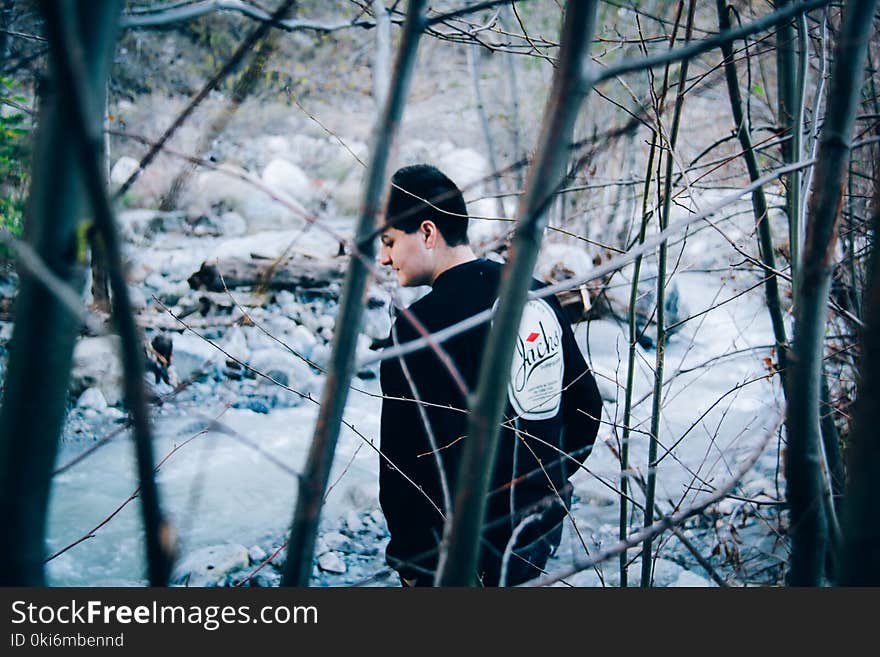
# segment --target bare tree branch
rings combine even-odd
[[[121,253],[120,242],[109,200],[104,186],[101,131],[89,117],[102,117],[103,113],[90,106],[90,99],[87,94],[85,61],[80,50],[82,44],[74,37],[72,16],[63,3],[58,11],[46,10],[47,27],[50,37],[50,51],[61,74],[62,84],[69,101],[85,184],[95,217],[96,225],[106,247],[106,254],[113,294],[113,316],[121,338],[125,397],[132,416],[145,531],[149,580],[154,587],[167,585],[174,556],[174,541],[170,526],[164,518],[161,509],[158,489],[153,474],[153,448],[144,382],[143,342],[133,317]]]
[[[819,146],[816,179],[821,182],[811,193],[800,280],[795,306],[795,331],[787,424],[789,445],[786,462],[787,498],[790,503],[792,536],[792,555],[788,577],[789,584],[800,586],[818,586],[822,580],[829,524],[823,505],[823,480],[821,472],[820,399],[823,340],[830,285],[830,269],[837,237],[837,228],[855,113],[858,105],[868,42],[872,31],[875,0],[854,0],[846,5],[841,33],[833,66],[828,98],[828,111]]]
[[[704,39],[692,42],[689,46],[643,58],[630,58],[604,69],[599,73],[587,68],[587,74],[594,85],[623,74],[655,67],[671,62],[692,58],[717,47],[726,42],[731,42],[764,30],[803,12],[830,4],[831,0],[805,0],[804,2],[787,6],[741,27]]]
[[[150,8],[146,11],[131,11],[123,15],[120,22],[122,28],[146,28],[161,27],[190,20],[215,12],[235,12],[257,20],[262,21],[289,32],[303,31],[308,30],[325,33],[353,27],[374,28],[375,22],[362,20],[348,21],[326,21],[303,19],[294,19],[278,20],[275,16],[252,4],[241,0],[203,0],[199,2],[173,3]]]
[[[347,397],[348,384],[353,372],[357,334],[360,329],[363,307],[362,298],[368,274],[367,268],[360,258],[353,258],[350,263],[338,319],[339,328],[334,335],[332,365],[326,379],[321,407],[304,475],[300,482],[298,498],[291,529],[288,552],[282,584],[286,586],[307,586],[311,575],[315,538],[323,499],[339,433],[339,426]],[[365,182],[363,203],[357,231],[357,240],[364,258],[371,260],[374,254],[374,243],[362,240],[372,232],[384,187],[389,154],[402,114],[420,36],[423,30],[425,0],[411,0],[408,7],[403,39],[395,63],[392,87],[374,135],[370,162]]]
[[[563,176],[575,121],[587,88],[583,86],[582,65],[595,25],[597,2],[570,2],[567,7],[563,29],[563,45],[551,95],[548,99],[546,115],[535,163],[529,173],[529,180],[518,210],[519,222],[508,262],[503,272],[498,308],[499,321],[494,324],[486,341],[487,349],[482,359],[477,390],[467,428],[468,437],[461,461],[452,523],[445,528],[444,537],[450,547],[445,572],[439,574],[437,582],[444,585],[473,585],[486,503],[486,496],[499,434],[498,426],[507,398],[507,386],[499,383],[498,377],[508,375],[518,326],[527,296],[546,218],[548,187],[551,194]]]
[[[626,541],[622,541],[592,557],[576,559],[572,566],[562,571],[548,575],[527,583],[523,586],[547,586],[611,558],[631,548],[639,545],[644,541],[657,536],[667,530],[680,525],[688,518],[698,514],[727,495],[743,477],[754,466],[770,439],[775,433],[782,419],[781,413],[769,431],[765,435],[757,447],[730,479],[716,489],[714,493],[695,505],[665,516],[651,525],[632,534]]]

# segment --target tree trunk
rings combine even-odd
[[[880,519],[877,514],[880,507],[880,430],[880,315],[880,252],[877,248],[876,240],[880,230],[880,178],[874,177],[872,220],[873,246],[863,303],[865,326],[862,336],[859,392],[855,407],[853,431],[851,435],[848,459],[848,482],[843,521],[844,545],[839,571],[839,584],[851,586],[880,586]]]
[[[391,38],[391,20],[382,0],[372,0],[372,7],[376,23],[376,49],[373,72],[373,95],[377,112],[382,111],[390,84]]]
[[[512,161],[517,162],[525,155],[521,152],[519,98],[520,93],[517,76],[517,58],[511,55],[505,57],[509,90],[511,111],[510,128],[512,144]],[[512,5],[505,5],[499,14],[499,24],[502,30],[514,23],[514,19]],[[514,171],[514,179],[516,183],[516,191],[522,191],[524,184],[523,166],[517,166]]]
[[[469,72],[472,81],[476,110],[486,146],[486,151],[492,178],[492,191],[496,198],[496,213],[499,218],[505,217],[500,181],[498,173],[499,169],[497,161],[495,145],[484,106],[480,83],[479,62],[480,53],[478,44],[474,43],[467,46],[466,54]]]
[[[823,491],[819,421],[820,413],[820,383],[831,266],[837,234],[837,224],[850,145],[850,136],[859,97],[868,39],[872,29],[875,0],[854,0],[844,6],[844,19],[836,50],[828,97],[828,110],[820,141],[815,179],[821,182],[810,196],[807,228],[795,317],[795,338],[792,356],[787,422],[789,443],[786,462],[787,495],[790,511],[792,550],[788,582],[797,586],[815,586],[821,584],[828,529],[822,501]]]
[[[12,20],[14,0],[3,0],[2,8],[0,8],[0,72],[5,71],[5,63],[9,56],[10,52],[10,40],[8,32],[12,24]]]
[[[167,586],[173,560],[174,540],[170,527],[163,518],[154,471],[154,460],[147,399],[144,385],[143,338],[139,332],[132,313],[118,233],[107,193],[102,149],[101,124],[94,119],[102,115],[101,105],[96,105],[88,84],[90,75],[81,53],[82,36],[73,29],[75,17],[67,4],[47,4],[44,8],[51,58],[59,74],[68,107],[68,125],[76,139],[83,179],[98,233],[106,248],[108,271],[112,292],[112,308],[114,323],[120,337],[122,362],[124,373],[123,383],[126,405],[131,415],[139,486],[149,582],[154,586]]]
[[[305,469],[299,481],[298,497],[292,524],[282,586],[307,586],[311,575],[315,540],[323,500],[328,482],[353,369],[357,342],[364,306],[363,300],[368,271],[364,260],[371,262],[375,256],[374,237],[376,218],[386,182],[386,171],[391,148],[400,123],[406,96],[415,63],[417,48],[424,26],[425,0],[411,0],[408,6],[403,37],[395,64],[391,90],[373,136],[370,160],[365,178],[364,199],[356,235],[360,257],[351,257],[333,341],[332,359],[321,398],[321,406]]]
[[[801,96],[804,88],[798,84],[797,62],[795,50],[795,31],[791,20],[780,23],[777,29],[777,53],[778,113],[780,136],[789,138],[782,142],[782,155],[784,163],[789,164],[799,161],[801,148],[800,119]],[[786,207],[789,223],[789,244],[792,279],[796,288],[801,236],[799,228],[800,201],[800,171],[793,171],[785,178]],[[789,4],[792,0],[781,0],[778,4],[779,8]]]
[[[648,460],[648,472],[645,498],[644,527],[652,525],[655,506],[657,455],[662,407],[666,338],[665,315],[665,292],[667,277],[667,244],[664,240],[659,246],[656,303],[657,336],[651,423]],[[685,93],[689,60],[685,59],[681,64],[674,112],[668,138],[664,181],[663,206],[659,217],[660,231],[665,230],[669,222],[673,187],[672,182],[675,151]],[[652,538],[644,542],[642,549],[641,574],[641,587],[649,587],[652,582]],[[692,37],[696,0],[690,0],[686,22],[685,42],[689,43]],[[664,79],[664,98],[666,90],[666,79]],[[675,31],[670,45],[674,45]],[[658,114],[658,125],[661,120]]]
[[[447,562],[438,583],[449,586],[474,585],[488,488],[497,445],[500,422],[507,398],[506,378],[509,372],[516,336],[546,222],[546,213],[554,192],[562,181],[575,121],[585,93],[592,85],[592,80],[585,83],[584,66],[595,25],[597,1],[567,3],[558,65],[554,77],[553,89],[545,110],[545,120],[534,164],[530,171],[526,190],[518,209],[519,222],[503,274],[496,318],[487,341],[487,350],[483,356],[473,409],[468,422],[467,436],[460,469],[452,524],[446,528],[444,539],[448,544]]]
[[[629,340],[628,359],[623,421],[623,429],[620,458],[621,480],[621,501],[619,519],[619,540],[624,543],[628,537],[629,520],[628,516],[629,466],[629,444],[631,432],[630,425],[632,418],[632,406],[638,338],[636,322],[636,307],[642,260],[641,254],[635,259],[631,284],[628,316]],[[643,197],[642,219],[637,244],[644,244],[649,217],[648,202],[650,192],[654,158],[657,145],[657,131],[652,133],[647,165]],[[628,578],[627,565],[630,557],[624,550],[619,556],[620,587],[624,588],[628,586]]]
[[[780,374],[783,389],[785,393],[788,374],[788,342],[778,284],[775,272],[776,267],[772,237],[769,223],[768,204],[762,187],[758,187],[752,194],[752,204],[759,237],[759,250],[765,278],[765,299],[770,313],[775,342],[778,364],[777,370]],[[738,78],[734,59],[732,43],[725,43],[721,48],[723,54],[726,79],[735,126],[736,133],[741,144],[751,182],[760,178],[760,172],[756,154],[753,148],[749,131],[744,117]],[[717,0],[720,31],[726,31],[732,29],[725,0]]]
[[[223,292],[227,289],[246,287],[265,289],[300,291],[316,291],[326,289],[329,284],[341,280],[344,274],[345,260],[340,258],[332,260],[319,260],[306,256],[294,256],[279,263],[258,259],[227,258],[204,262],[198,271],[193,273],[187,280],[190,287],[195,290],[203,289],[213,292]]]
[[[46,585],[43,564],[48,501],[52,469],[66,409],[71,357],[79,326],[61,302],[25,271],[21,271],[13,335],[0,419],[0,513],[5,521],[0,546],[0,582],[4,585]],[[59,70],[53,64],[41,108],[25,237],[52,271],[63,280],[80,289],[84,283],[84,245],[78,241],[77,228],[85,213],[83,178],[69,117],[68,100],[62,96]],[[96,102],[102,95],[113,46],[120,3],[68,3],[75,25],[70,26],[80,37],[88,75],[88,92]],[[100,130],[101,116],[95,115],[95,129]]]

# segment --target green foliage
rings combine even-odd
[[[6,92],[11,84],[10,80],[0,77],[0,225],[17,237],[21,235],[26,197],[29,179],[31,148],[31,127],[29,117],[15,107],[26,102],[26,98],[19,96],[9,96]],[[9,258],[8,248],[0,246],[0,257]]]

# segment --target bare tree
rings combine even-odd
[[[22,271],[9,365],[0,416],[0,508],[6,523],[0,545],[0,580],[5,585],[45,585],[43,563],[50,480],[67,403],[67,391],[72,353],[79,324],[61,302],[26,271]],[[60,69],[54,66],[41,103],[41,115],[25,234],[38,255],[60,279],[80,289],[84,283],[84,257],[86,246],[78,235],[86,201],[75,131],[63,92]],[[65,3],[81,45],[87,74],[87,92],[99,108],[114,42],[117,18],[120,8],[119,3]],[[89,117],[96,131],[101,129],[101,114]]]
[[[309,582],[319,517],[337,443],[350,380],[353,374],[355,351],[364,307],[363,299],[368,273],[367,267],[361,258],[351,258],[338,320],[339,329],[334,335],[332,365],[327,374],[321,408],[305,471],[299,481],[299,490],[291,531],[283,583],[288,586],[305,586]],[[374,257],[375,223],[383,191],[389,154],[402,114],[419,40],[424,28],[424,0],[411,0],[408,6],[403,38],[395,63],[392,79],[392,86],[375,129],[364,189],[364,200],[357,230],[357,247],[367,261]]]
[[[880,524],[877,517],[879,505],[877,481],[880,476],[880,442],[877,429],[880,424],[880,323],[880,253],[875,242],[864,301],[866,325],[862,335],[862,353],[859,394],[855,412],[853,433],[850,438],[849,473],[844,520],[844,547],[839,577],[840,585],[880,586]],[[875,241],[880,233],[880,178],[875,177],[871,228]]]
[[[507,399],[507,385],[499,385],[498,373],[509,371],[517,329],[528,292],[546,218],[547,208],[564,173],[574,125],[582,100],[592,83],[583,69],[583,60],[592,38],[598,2],[568,2],[562,33],[562,47],[536,157],[517,214],[519,218],[508,261],[503,273],[496,320],[487,340],[487,349],[482,360],[476,395],[467,429],[468,436],[462,456],[452,521],[447,524],[444,539],[448,544],[448,555],[445,568],[438,581],[444,585],[474,585],[476,568],[490,476],[496,450],[501,416]]]
[[[830,282],[829,265],[833,258],[839,212],[853,123],[863,75],[866,50],[873,23],[875,0],[855,0],[845,6],[841,36],[837,45],[828,98],[829,107],[821,137],[815,176],[822,184],[814,188],[810,196],[807,227],[795,315],[795,335],[791,363],[791,382],[787,420],[789,445],[786,463],[787,497],[791,514],[792,554],[788,579],[791,585],[814,586],[821,584],[829,523],[822,503],[823,487],[820,428],[820,384],[826,316]]]

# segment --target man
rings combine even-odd
[[[538,575],[561,540],[562,523],[570,506],[571,488],[567,481],[588,454],[597,434],[601,405],[597,386],[578,348],[560,305],[552,296],[544,300],[532,300],[526,305],[510,376],[502,385],[508,385],[508,404],[491,481],[478,576],[484,586],[515,585]],[[383,361],[381,372],[383,399],[381,423],[380,501],[391,535],[385,561],[399,573],[404,586],[431,586],[434,582],[448,499],[455,499],[456,481],[467,425],[467,401],[461,387],[434,350],[427,348],[408,355]],[[430,285],[433,290],[408,308],[427,331],[433,333],[494,306],[503,265],[476,257],[467,240],[468,214],[460,189],[442,173],[430,165],[414,165],[395,172],[386,212],[387,226],[381,235],[381,264],[392,268],[402,286]],[[442,343],[469,392],[475,389],[489,324],[483,324]],[[402,315],[393,324],[389,343],[403,343],[419,338],[420,332]]]

